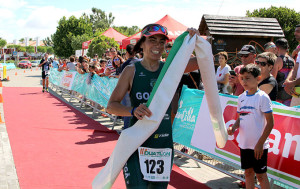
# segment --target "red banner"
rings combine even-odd
[[[300,131],[300,115],[299,111],[293,111],[293,108],[286,107],[274,105],[273,107],[274,119],[275,122],[274,127],[269,137],[270,146],[268,156],[268,173],[270,177],[274,176],[277,180],[283,179],[289,182],[290,185],[295,186],[300,186],[300,180],[299,182],[300,174]],[[237,117],[237,107],[235,102],[229,101],[226,106],[223,114],[226,125],[229,126],[233,124]],[[219,149],[224,152],[234,156],[234,157],[239,156],[239,149],[238,144],[239,138],[238,131],[234,133],[234,137],[230,137],[224,149]]]

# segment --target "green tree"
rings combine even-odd
[[[32,41],[32,38],[29,38],[29,41]]]
[[[72,36],[71,43],[72,48],[76,50],[82,49],[82,43],[89,40],[93,38],[93,37],[87,34],[82,34],[84,35]]]
[[[105,50],[111,47],[117,47],[115,48],[119,49],[119,45],[115,40],[108,37],[101,35],[103,36],[99,36],[94,39],[89,46],[89,48],[87,54],[88,56],[93,57],[94,54],[98,54],[100,57],[105,51]]]
[[[37,49],[38,52],[45,53],[47,52],[47,48],[44,46],[38,46]]]
[[[26,52],[26,48],[22,46],[21,46],[17,48],[17,51],[20,52]]]
[[[290,51],[292,52],[296,47],[298,43],[295,39],[294,35],[295,27],[296,25],[300,23],[300,13],[295,11],[294,9],[290,9],[286,7],[276,7],[272,6],[269,8],[263,8],[257,9],[252,12],[248,10],[246,14],[249,17],[259,17],[272,18],[276,18],[278,21],[285,35],[285,37],[288,41],[290,46]]]
[[[35,52],[35,48],[32,46],[27,46],[26,48],[25,46],[26,52],[30,53],[34,53]]]
[[[18,41],[22,43],[26,40],[23,38],[22,38]]]
[[[83,17],[87,20],[88,20],[92,23],[93,33],[95,33],[99,28],[103,30],[105,30],[109,28],[112,25],[115,18],[112,14],[113,13],[106,14],[105,11],[103,11],[100,9],[93,7],[92,10],[92,14],[88,15],[87,16],[84,12]]]
[[[4,38],[3,40],[0,36],[0,49],[6,46],[7,42]]]
[[[124,35],[129,36],[131,36],[135,34],[141,30],[138,26],[126,27],[128,26],[114,26],[113,28]]]
[[[53,42],[53,46],[54,52],[57,56],[62,57],[68,57],[75,53],[75,49],[73,49],[71,45],[72,39],[73,36],[84,35],[82,34],[92,35],[92,24],[83,16],[82,15],[79,19],[74,16],[72,16],[68,19],[65,17],[61,18],[59,21],[56,32],[54,33],[52,38]]]
[[[46,48],[46,52],[50,54],[53,54],[54,52],[54,51],[53,47],[49,46],[47,47]]]

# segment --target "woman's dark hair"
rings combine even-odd
[[[79,56],[79,61],[78,59],[79,63],[82,63],[84,59],[84,57],[83,56]]]
[[[133,49],[134,53],[138,53],[142,51],[144,49],[141,48],[141,44],[145,42],[146,38],[145,36],[142,36],[135,45]]]
[[[115,68],[117,68],[117,65],[116,65],[114,60],[116,57],[119,58],[120,62],[120,67],[124,62],[121,56],[119,55],[118,55],[116,56],[112,59],[112,66]]]
[[[132,56],[133,54],[134,56],[133,48],[134,50],[134,45],[130,44],[126,46],[126,52],[128,52],[128,54]]]

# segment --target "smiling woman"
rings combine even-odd
[[[144,56],[142,60],[134,63],[125,68],[121,75],[117,85],[112,94],[108,103],[107,110],[109,113],[121,116],[133,116],[129,124],[133,126],[138,120],[142,120],[146,116],[151,117],[152,113],[145,104],[148,100],[159,75],[165,62],[161,62],[161,56],[165,49],[165,45],[168,38],[168,31],[164,26],[157,24],[149,24],[142,29],[141,37],[134,48],[134,52],[143,52]],[[170,177],[170,170],[172,169],[173,153],[173,148],[172,129],[170,115],[170,107],[169,107],[157,130],[131,155],[123,169],[124,177],[127,188],[167,188]],[[121,102],[127,92],[129,92],[132,107],[128,107],[121,105]],[[198,69],[196,58],[189,60],[189,70]],[[172,154],[168,156],[157,156],[157,158],[147,160],[146,156],[150,157],[149,154]],[[191,37],[197,32],[194,28],[189,30]]]

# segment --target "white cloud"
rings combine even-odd
[[[0,4],[2,8],[11,9],[17,9],[26,5],[27,3],[26,1],[22,0],[0,0]]]

